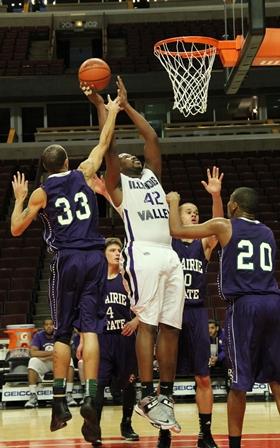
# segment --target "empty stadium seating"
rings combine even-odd
[[[35,178],[38,165],[38,161],[19,161],[15,162],[0,162],[0,185],[3,186],[3,196],[0,196],[1,217],[0,226],[0,328],[10,324],[27,323],[32,322],[32,318],[41,266],[41,260],[43,248],[43,243],[41,233],[41,228],[39,223],[32,224],[22,237],[15,238],[11,237],[10,228],[9,211],[13,205],[12,200],[12,189],[11,182],[13,174],[19,169],[24,172],[31,183]]]
[[[28,26],[24,27],[0,27],[0,76],[53,75],[63,74],[64,70],[64,61],[59,59],[33,60],[30,57],[29,52],[32,41],[36,41],[49,40],[50,29],[46,26]]]
[[[133,23],[119,24],[109,24],[107,32],[110,49],[110,42],[113,50],[114,39],[121,46],[122,50],[125,54],[114,57],[110,57],[110,51],[108,61],[112,69],[113,73],[126,73],[156,71],[160,71],[164,69],[153,53],[154,44],[162,39],[180,36],[209,36],[217,39],[222,40],[225,32],[223,20],[213,20],[209,21],[194,20],[190,21]],[[232,30],[233,23],[228,22],[228,35],[241,34],[242,27],[240,19],[235,20],[235,31]],[[272,17],[267,17],[267,26],[279,26],[279,22]],[[222,65],[219,58],[215,58],[214,69],[221,69]]]

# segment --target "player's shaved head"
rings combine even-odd
[[[61,145],[54,144],[47,147],[46,147],[42,155],[42,162],[44,167],[47,172],[52,173],[57,173],[61,171],[64,165],[65,161],[68,157],[66,151]]]
[[[244,212],[253,215],[255,215],[257,211],[258,207],[258,195],[256,191],[252,188],[246,187],[242,187],[235,189],[231,196],[231,201],[237,203],[239,208],[240,209]]]

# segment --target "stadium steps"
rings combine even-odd
[[[49,46],[49,41],[31,41],[31,43],[29,51],[29,59],[32,60],[48,60]]]

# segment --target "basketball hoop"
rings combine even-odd
[[[185,117],[199,113],[203,113],[207,110],[208,89],[216,53],[220,55],[223,65],[227,67],[234,66],[237,61],[240,49],[242,44],[240,36],[235,40],[221,41],[208,37],[194,36],[178,37],[165,39],[158,42],[154,45],[154,53],[166,70],[171,81],[174,94],[174,102],[173,109],[177,108]]]

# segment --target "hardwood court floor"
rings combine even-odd
[[[14,410],[8,409],[0,410],[0,448],[87,448],[91,446],[83,440],[80,430],[82,420],[79,414],[79,408],[72,408],[73,419],[69,423],[67,427],[54,433],[49,432],[50,408],[29,409],[18,409]],[[243,448],[280,448],[280,417],[276,409],[275,403],[266,402],[264,403],[248,403],[244,427]],[[135,443],[122,441],[119,431],[119,425],[121,417],[121,408],[117,406],[106,406],[103,413],[102,422],[103,442],[104,448],[156,448],[157,430],[152,427],[147,420],[135,415],[133,419],[133,426],[140,436],[140,441]],[[183,428],[181,434],[173,437],[172,448],[196,448],[196,437],[198,426],[196,408],[194,404],[176,404],[176,415]],[[221,448],[227,448],[226,404],[218,403],[214,405],[213,433],[217,442]]]

